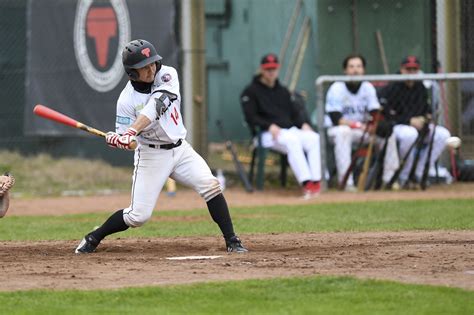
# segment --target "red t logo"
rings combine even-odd
[[[150,48],[143,48],[145,49],[141,50],[141,53],[147,57],[147,58],[150,57]]]
[[[117,36],[117,22],[114,10],[110,7],[98,7],[90,9],[87,15],[87,35],[94,38],[97,58],[99,66],[103,68],[106,66],[109,47],[109,38]]]

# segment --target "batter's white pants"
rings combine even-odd
[[[134,172],[132,178],[131,205],[123,210],[125,223],[131,227],[138,227],[144,224],[151,216],[161,191],[168,177],[170,177],[182,184],[192,188],[207,202],[222,192],[219,182],[212,173],[209,167],[202,157],[197,153],[194,150],[188,142],[185,141],[178,147],[168,150],[152,148],[141,144],[135,152]]]
[[[320,144],[319,134],[313,131],[306,131],[295,127],[288,129],[281,129],[277,139],[274,139],[271,133],[267,131],[262,133],[262,146],[282,153],[287,154],[289,164],[297,180],[300,184],[306,181],[321,181],[321,175]]]
[[[418,136],[418,130],[412,126],[406,125],[395,125],[393,131],[397,139],[399,150],[400,158],[405,157],[410,147],[416,140]],[[430,162],[430,167],[432,167],[441,154],[445,147],[446,139],[450,137],[450,132],[445,128],[441,126],[436,126],[436,130],[432,150]],[[415,171],[415,175],[418,180],[421,179],[426,161],[428,156],[429,146],[430,141],[433,134],[434,124],[429,125],[430,132],[424,139],[424,145],[420,154],[418,163]],[[413,163],[416,152],[416,148],[413,148],[407,159],[403,169],[400,174],[399,178],[401,182],[407,182]]]
[[[352,155],[351,157],[353,143],[359,143],[364,131],[360,129],[352,129],[348,126],[344,125],[330,127],[327,132],[329,140],[334,144],[334,149],[338,179],[338,183],[342,182],[344,176],[352,161]],[[397,152],[396,141],[395,137],[392,133],[388,141],[386,152],[384,159],[384,165],[382,179],[384,183],[390,182],[389,181],[399,166],[399,160]],[[352,174],[348,178],[346,185],[349,186],[353,186],[354,182]],[[377,144],[381,150],[384,138],[377,137]],[[364,141],[364,144],[368,142],[370,137],[366,134]]]

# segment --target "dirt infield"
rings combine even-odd
[[[417,231],[411,232],[315,233],[256,235],[242,235],[250,253],[228,255],[224,250],[222,240],[218,237],[131,239],[104,240],[97,253],[89,255],[75,255],[73,251],[78,241],[5,242],[0,242],[0,291],[35,289],[105,289],[135,286],[158,285],[277,277],[281,276],[332,275],[349,275],[364,278],[386,279],[410,283],[417,283],[457,287],[474,290],[474,231]],[[277,204],[296,204],[382,200],[473,198],[474,185],[458,185],[447,187],[439,186],[424,192],[384,192],[359,194],[332,192],[321,195],[318,199],[307,201],[301,199],[297,190],[271,190],[261,193],[247,194],[237,189],[225,192],[230,205],[236,207]],[[32,199],[25,200],[13,198],[10,216],[35,215],[59,215],[103,211],[110,212],[115,209],[123,208],[128,202],[128,194],[105,196]],[[157,210],[190,209],[202,208],[206,205],[193,191],[180,190],[174,199],[163,195],[157,206]],[[165,258],[192,255],[217,255],[223,256],[213,260],[196,260],[174,261]]]
[[[389,279],[409,283],[418,283],[458,287],[474,290],[474,231],[428,232],[328,233],[261,235],[245,235],[246,244],[251,252],[244,254],[227,254],[223,251],[221,239],[208,237],[105,240],[96,253],[88,255],[75,255],[72,251],[77,242],[67,241],[21,242],[1,242],[0,261],[2,261],[0,277],[0,291],[44,288],[49,289],[107,289],[132,286],[159,285],[286,276],[302,276],[319,274],[348,275],[364,278]],[[190,255],[223,255],[213,260],[170,261],[165,258]]]

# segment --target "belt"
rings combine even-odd
[[[156,145],[150,144],[148,145],[150,148],[161,149],[169,150],[179,146],[183,143],[182,138],[175,143],[164,144],[160,145]]]

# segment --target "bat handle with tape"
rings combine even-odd
[[[105,137],[106,135],[106,133],[102,131],[86,125],[82,123],[78,122],[77,123],[77,128],[85,131],[98,136]]]

